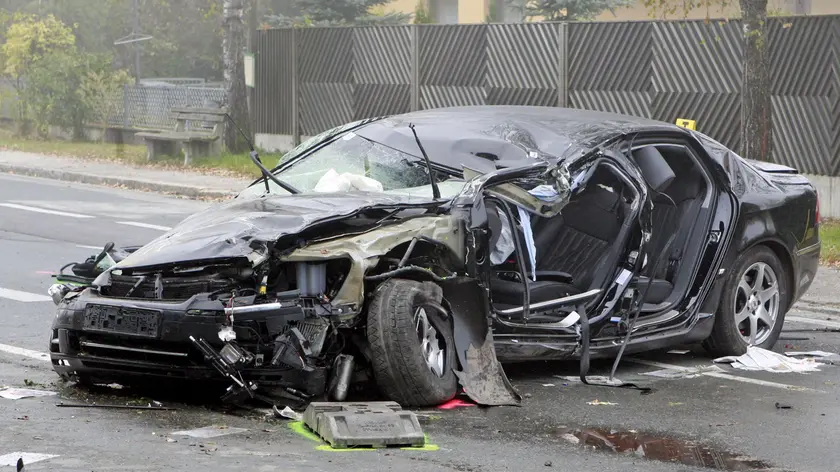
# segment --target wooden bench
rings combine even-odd
[[[188,165],[196,157],[219,154],[221,151],[225,117],[227,110],[223,108],[189,108],[173,107],[171,112],[176,122],[174,131],[148,132],[137,133],[136,136],[144,138],[147,148],[147,159],[151,161],[162,155],[176,155],[179,150],[183,149],[185,157],[184,164]]]

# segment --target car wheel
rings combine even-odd
[[[384,395],[404,406],[434,406],[452,399],[457,392],[457,380],[452,369],[456,361],[453,336],[450,321],[444,318],[434,306],[438,306],[443,296],[440,287],[430,282],[425,283],[402,279],[391,279],[378,286],[369,308],[367,318],[367,333],[372,367],[377,384]]]
[[[711,353],[718,356],[743,355],[749,345],[766,349],[771,349],[777,340],[781,331],[790,297],[786,271],[776,254],[766,246],[758,246],[740,255],[728,276],[721,301],[716,314],[712,333],[703,346]]]

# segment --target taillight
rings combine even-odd
[[[816,201],[815,220],[815,224],[820,224],[820,209],[819,194],[817,191],[816,196]]]

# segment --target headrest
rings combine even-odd
[[[650,187],[659,192],[663,192],[673,181],[677,177],[660,152],[653,146],[646,146],[635,151],[633,155],[637,164]]]

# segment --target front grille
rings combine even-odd
[[[161,278],[162,292],[160,299],[169,300],[185,300],[195,295],[202,293],[226,291],[235,289],[236,285],[229,279],[209,277],[167,277]],[[108,297],[125,298],[156,299],[155,277],[151,276],[145,278],[129,276],[111,276],[111,286],[101,288],[101,294]]]

